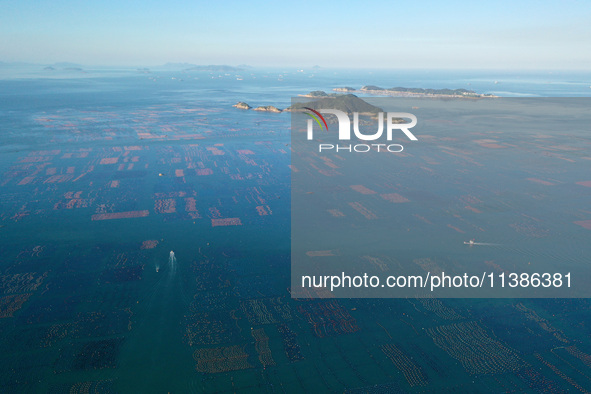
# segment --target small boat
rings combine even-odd
[[[474,239],[473,239],[467,242],[465,241],[464,240],[464,244],[469,245],[474,245],[475,241],[474,243]]]

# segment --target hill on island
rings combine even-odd
[[[305,106],[316,110],[321,109],[335,109],[340,110],[349,114],[356,112],[367,115],[375,115],[384,111],[380,108],[368,103],[360,98],[352,94],[347,94],[343,95],[340,95],[324,97],[317,100],[301,103],[296,103],[287,109],[293,111],[306,111]]]
[[[307,94],[300,95],[298,96],[305,97],[316,98],[331,97],[335,97],[339,95],[340,94],[334,93],[327,94],[326,92],[319,90],[315,91],[313,91]]]
[[[479,94],[474,91],[465,89],[450,89],[446,88],[442,89],[408,88],[402,87],[396,87],[387,89],[372,85],[366,85],[359,89],[360,92],[381,95],[392,95],[396,96],[400,95],[407,96],[411,96],[440,97],[444,96],[457,97],[467,97],[471,98],[480,97],[487,97],[492,95],[486,94]],[[335,91],[343,91],[348,88],[336,88]]]

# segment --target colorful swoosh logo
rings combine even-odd
[[[320,121],[321,119],[328,132],[328,127],[326,122],[323,116],[317,111],[313,109],[308,107],[304,107],[304,109],[306,109],[314,113],[312,114],[305,112],[305,114],[311,117],[317,122],[321,129],[322,131],[323,127],[321,122],[320,124]]]

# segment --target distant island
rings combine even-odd
[[[43,68],[43,71],[74,71],[78,72],[87,73],[86,72],[81,65],[73,63],[65,62],[61,62],[59,63],[55,63],[51,65],[48,65]]]
[[[313,91],[307,94],[299,95],[301,97],[317,98],[330,97],[335,97],[339,95],[340,94],[335,93],[331,93],[329,94],[323,91]],[[337,90],[335,89],[334,89],[335,91]]]
[[[472,98],[495,97],[493,94],[483,94],[477,93],[471,90],[463,89],[434,89],[414,88],[396,87],[387,89],[372,85],[367,85],[357,90],[350,87],[342,87],[333,89],[334,91],[341,92],[355,92],[375,95],[407,97],[443,97],[466,98]]]
[[[270,106],[260,106],[255,108],[254,107],[254,111],[258,111],[269,112],[279,113],[283,111],[282,110],[277,108],[278,107]]]
[[[232,106],[239,109],[241,109],[248,110],[252,108],[250,105],[244,102],[239,102],[236,104]]]
[[[183,71],[202,71],[223,72],[232,72],[243,71],[243,69],[242,68],[225,65],[201,65],[199,66],[194,66],[186,69]]]
[[[246,110],[252,109],[255,111],[279,113],[284,112],[306,111],[306,107],[314,109],[328,108],[340,110],[350,114],[357,112],[362,115],[374,116],[383,111],[381,108],[371,105],[353,94],[327,94],[321,91],[313,92],[308,95],[304,95],[301,97],[309,97],[318,98],[320,99],[303,103],[296,103],[286,109],[282,110],[274,106],[259,106],[255,108],[244,102],[239,102],[232,106],[239,109]]]
[[[198,71],[221,72],[234,72],[243,71],[245,67],[250,67],[245,65],[236,67],[227,65],[197,65],[189,63],[167,63],[163,65],[155,68],[158,69],[163,69],[185,71]]]
[[[356,89],[349,87],[340,87],[342,88],[337,88],[333,89],[334,91],[341,92],[352,92],[356,91]]]
[[[282,110],[274,106],[260,106],[253,109],[254,111],[269,112],[278,113],[282,112]],[[249,110],[253,108],[248,104],[244,102],[238,102],[237,104],[233,105],[233,107],[244,110]]]
[[[253,109],[255,111],[271,112],[276,113],[298,111],[306,111],[306,107],[314,109],[326,108],[337,109],[349,114],[356,112],[362,115],[371,116],[375,116],[379,113],[384,111],[380,108],[370,104],[350,92],[359,92],[368,94],[407,97],[434,97],[457,98],[474,98],[497,97],[489,94],[480,94],[470,90],[464,89],[437,89],[407,88],[399,87],[388,89],[381,88],[373,85],[367,85],[357,90],[350,87],[335,88],[334,91],[343,92],[347,94],[335,93],[328,93],[319,90],[298,96],[302,97],[316,99],[303,103],[296,103],[286,109],[282,110],[274,106],[260,106]],[[244,102],[239,102],[232,107],[244,110],[249,110],[253,108],[250,105]]]
[[[353,94],[342,94],[338,95],[334,94],[329,95],[327,93],[326,96],[311,95],[305,95],[301,97],[316,97],[320,99],[304,103],[295,103],[285,111],[307,111],[306,107],[314,109],[328,108],[340,110],[348,114],[356,112],[362,115],[374,116],[384,111],[380,108],[368,103],[360,98]]]

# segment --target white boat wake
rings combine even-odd
[[[470,245],[470,246],[474,245],[481,246],[500,246],[501,244],[494,243],[490,243],[474,242],[474,240],[471,240],[467,242],[465,240],[464,244],[466,245]]]

